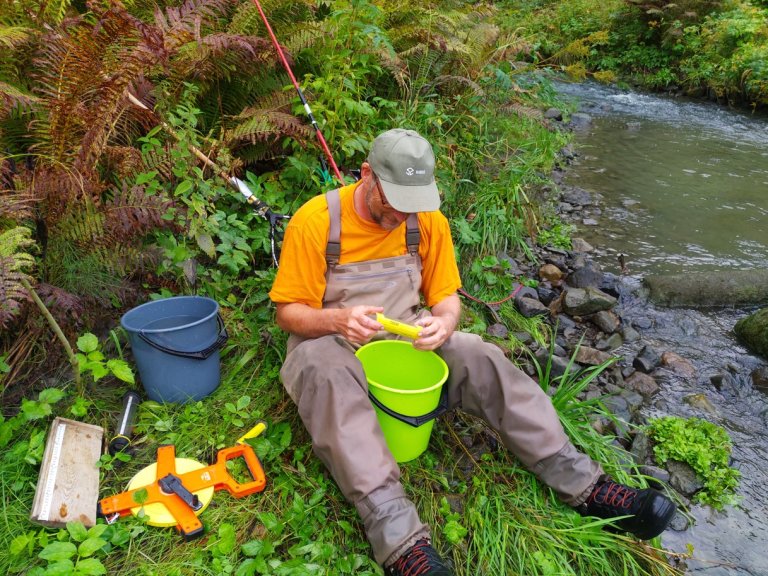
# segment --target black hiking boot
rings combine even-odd
[[[608,476],[604,475],[600,478],[586,501],[576,509],[582,516],[593,516],[604,519],[630,515],[614,523],[618,528],[630,532],[640,539],[647,540],[656,537],[665,530],[675,513],[677,507],[669,498],[654,489],[634,489],[612,481]]]
[[[455,576],[445,563],[434,548],[430,544],[426,538],[418,541],[385,571],[386,576]]]

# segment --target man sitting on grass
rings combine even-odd
[[[391,576],[448,575],[453,573],[430,544],[430,533],[401,485],[399,469],[386,444],[367,392],[367,380],[354,351],[370,340],[391,337],[374,318],[379,311],[399,321],[422,327],[413,345],[420,350],[434,350],[447,363],[450,373],[445,384],[449,405],[483,419],[528,469],[583,515],[610,518],[628,516],[615,524],[642,539],[650,539],[664,531],[676,509],[666,496],[649,489],[638,490],[614,482],[604,474],[600,465],[576,449],[568,439],[550,400],[536,383],[513,365],[495,345],[483,341],[479,336],[455,330],[460,316],[460,280],[447,220],[439,210],[440,198],[434,178],[434,156],[430,144],[415,131],[396,129],[381,133],[373,143],[359,181],[308,201],[292,218],[285,232],[280,265],[270,296],[276,304],[278,325],[291,334],[281,378],[311,437],[315,454],[324,462],[347,499],[357,507],[376,559]]]

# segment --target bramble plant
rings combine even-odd
[[[729,466],[732,444],[727,432],[721,427],[700,418],[684,418],[668,416],[651,420],[646,427],[646,431],[654,442],[654,453],[658,462],[663,464],[670,460],[674,460],[687,463],[704,483],[704,488],[694,496],[697,501],[710,505],[719,510],[726,504],[732,504],[736,499],[734,495],[740,476],[740,472]]]
[[[109,374],[113,375],[120,380],[131,384],[135,383],[134,375],[132,370],[126,361],[121,359],[111,359],[107,360],[101,349],[101,347],[97,337],[91,333],[86,333],[77,339],[77,347],[80,352],[76,354],[80,373],[89,372],[94,382]]]

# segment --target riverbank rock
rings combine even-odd
[[[673,307],[687,307],[702,308],[722,306],[737,306],[760,305],[768,302],[768,270],[764,269],[713,271],[697,273],[654,275],[647,276],[642,280],[649,290],[649,298],[657,305]]]
[[[696,375],[696,370],[692,363],[676,353],[669,351],[667,351],[662,354],[661,361],[662,365],[671,369],[674,373],[686,378],[692,378]]]
[[[660,387],[654,378],[637,370],[625,380],[625,384],[628,388],[641,394],[645,399],[649,399],[652,396],[657,393]]]
[[[768,308],[764,308],[753,314],[738,321],[734,327],[734,331],[740,342],[755,353],[768,358]]]
[[[583,316],[592,314],[613,308],[617,302],[616,298],[609,295],[596,288],[569,288],[566,292],[563,301],[563,307],[566,312],[572,315]]]
[[[753,386],[757,389],[765,393],[768,393],[768,367],[761,367],[752,371],[750,375],[751,377]]]

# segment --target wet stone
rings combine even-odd
[[[695,377],[696,371],[692,363],[674,352],[666,351],[661,355],[661,364],[671,369],[674,373],[687,378]]]
[[[686,463],[670,460],[666,466],[670,474],[670,485],[678,491],[688,496],[691,496],[703,488],[704,484],[698,477],[695,471]]]
[[[539,277],[553,283],[561,282],[560,281],[563,277],[563,273],[561,269],[554,264],[548,263],[542,266],[539,270]]]
[[[562,121],[563,117],[562,111],[557,108],[551,107],[544,112],[544,118],[558,121]],[[560,153],[567,158],[573,158],[573,149],[567,150],[570,146],[570,145],[561,149]]]
[[[598,289],[589,287],[587,288],[572,288],[567,290],[563,301],[563,305],[566,312],[572,315],[581,316],[593,314],[603,310],[608,310],[614,307],[617,302],[616,298],[604,293]]]
[[[543,304],[536,299],[528,297],[523,297],[515,300],[519,313],[528,319],[536,316],[549,315],[549,309]]]
[[[582,238],[572,238],[571,242],[571,246],[573,251],[579,253],[588,253],[593,252],[595,248]]]
[[[598,264],[588,260],[583,266],[579,266],[574,262],[574,271],[569,275],[567,280],[569,285],[576,288],[599,287],[603,281],[603,274]]]
[[[499,323],[495,323],[487,328],[487,334],[492,337],[506,339],[508,335],[508,329],[503,324]]]
[[[611,334],[617,331],[621,323],[618,317],[614,312],[607,310],[600,311],[588,318],[591,322],[606,334]]]
[[[644,398],[648,398],[657,393],[660,387],[653,377],[641,372],[636,372],[626,379],[625,383],[629,389],[633,390],[641,394]]]
[[[668,528],[679,532],[684,531],[688,529],[690,523],[688,517],[679,510],[678,509],[670,522]]]
[[[641,349],[639,354],[633,361],[633,365],[636,369],[646,373],[646,374],[651,372],[661,364],[661,356],[651,347],[646,345]]]
[[[635,463],[640,464],[647,462],[651,454],[651,446],[649,437],[644,432],[639,432],[634,437],[630,451],[634,457]]]
[[[558,296],[558,292],[548,286],[542,285],[538,286],[536,290],[538,295],[539,300],[544,304],[548,306]]]
[[[630,343],[635,342],[640,340],[641,338],[640,334],[635,329],[630,326],[626,326],[620,331],[623,337],[625,342]]]
[[[523,331],[518,332],[513,332],[513,336],[523,344],[527,345],[533,343],[533,338],[530,333]]]
[[[644,475],[648,476],[665,484],[669,483],[671,476],[668,470],[655,466],[648,465],[644,465],[639,467],[639,472]]]
[[[692,394],[684,397],[683,401],[693,407],[712,414],[716,414],[717,410],[705,393],[698,393],[696,394]]]
[[[650,318],[646,317],[641,317],[643,318],[638,318],[633,321],[633,327],[640,329],[647,329],[652,327],[653,322]]]
[[[594,366],[599,365],[611,359],[611,355],[593,348],[581,346],[576,352],[575,355],[576,362],[583,364]]]
[[[627,402],[630,411],[634,412],[640,408],[644,403],[644,398],[640,393],[636,392],[627,391],[623,395]]]
[[[762,391],[768,393],[768,366],[763,366],[765,367],[760,367],[752,371],[750,375],[752,380],[753,386],[757,389]]]

